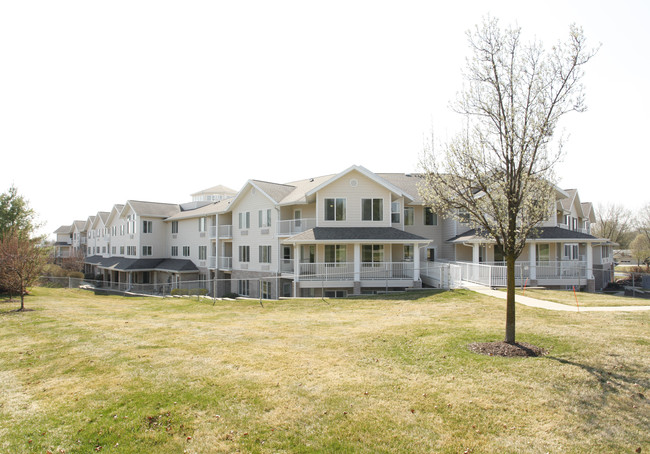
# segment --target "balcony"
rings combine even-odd
[[[208,268],[211,269],[215,269],[217,268],[216,264],[217,260],[217,257],[213,256],[210,256],[208,259]]]
[[[217,226],[211,226],[209,231],[209,235],[210,239],[216,239],[217,237]]]
[[[344,263],[300,263],[300,281],[355,281],[354,262],[346,262]],[[414,266],[413,262],[377,262],[373,263],[361,263],[359,277],[361,281],[371,281],[376,280],[380,281],[395,280],[412,280],[413,276]]]
[[[316,219],[295,219],[293,220],[283,220],[278,222],[277,232],[279,236],[291,236],[311,229],[316,226]]]
[[[219,269],[222,270],[232,270],[232,257],[220,257],[219,260]]]
[[[232,225],[221,225],[219,226],[218,227],[218,238],[221,239],[231,239],[232,237]]]

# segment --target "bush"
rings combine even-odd
[[[235,299],[239,297],[240,296],[236,293],[232,292],[228,293],[227,293],[223,296],[226,298],[230,298]]]
[[[84,274],[81,272],[75,271],[71,271],[73,272],[68,272],[68,277],[73,278],[80,279],[84,279]]]
[[[65,270],[61,267],[55,264],[46,264],[43,268],[42,274],[45,276],[54,277],[66,277],[67,275]]]
[[[176,289],[172,289],[171,294],[173,296],[184,296],[197,295],[204,296],[208,294],[208,290],[204,288],[195,289],[191,289],[175,288]]]

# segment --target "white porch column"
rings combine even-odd
[[[589,279],[594,279],[593,270],[593,253],[592,244],[590,243],[586,243],[586,248],[587,254],[586,258],[587,262],[586,267],[586,278]]]
[[[480,245],[478,243],[474,243],[473,246],[473,263],[479,263],[479,258],[480,254],[479,253],[479,249]]]
[[[294,244],[294,281],[297,282],[299,281],[300,271],[300,246],[296,244]]]
[[[414,242],[413,247],[414,252],[413,255],[413,266],[414,264],[413,279],[414,281],[418,281],[420,278],[420,253],[419,244]]]
[[[529,243],[529,259],[530,273],[529,275],[531,280],[537,279],[536,278],[536,245],[532,243]]]
[[[361,247],[360,243],[354,243],[354,281],[356,282],[360,282],[361,272]]]

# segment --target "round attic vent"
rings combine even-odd
[[[358,185],[358,180],[356,179],[351,179],[350,182],[350,186],[353,187],[357,187]]]

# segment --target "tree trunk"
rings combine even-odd
[[[506,328],[505,343],[515,344],[515,267],[515,257],[510,255],[506,257],[507,275],[507,293],[506,316]]]
[[[25,290],[24,288],[22,279],[21,278],[20,293],[20,297],[21,305],[19,310],[22,311],[24,310],[24,296]]]

